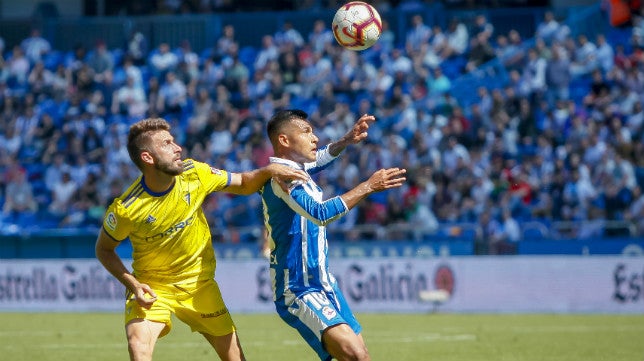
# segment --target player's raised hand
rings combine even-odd
[[[368,134],[369,125],[376,120],[373,115],[364,114],[359,118],[351,129],[347,133],[343,138],[349,143],[354,144],[360,143],[362,141],[367,138]]]
[[[367,181],[367,183],[371,189],[372,192],[377,192],[393,188],[400,187],[407,180],[404,176],[407,170],[398,168],[389,168],[387,169],[381,169],[375,172]]]
[[[368,133],[369,125],[376,120],[373,115],[364,114],[359,118],[351,129],[339,140],[331,144],[329,150],[332,156],[336,156],[340,154],[347,146],[353,144],[357,144],[361,142],[368,137]]]

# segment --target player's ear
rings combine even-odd
[[[278,135],[278,141],[280,145],[284,147],[288,147],[290,143],[287,135],[283,133],[282,133]]]
[[[145,164],[149,164],[150,165],[154,164],[154,159],[150,153],[151,152],[146,151],[142,151],[140,155],[141,159]]]

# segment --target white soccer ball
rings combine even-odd
[[[332,22],[332,28],[334,36],[339,45],[347,49],[356,51],[366,49],[375,44],[381,35],[382,27],[382,23],[380,15],[374,7],[364,2],[358,1],[354,1],[341,6],[337,11]]]

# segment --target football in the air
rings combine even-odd
[[[382,27],[382,23],[380,15],[374,7],[364,2],[358,1],[353,1],[341,6],[336,12],[332,22],[332,28],[335,39],[344,48],[357,51],[366,49],[375,44],[381,35]]]

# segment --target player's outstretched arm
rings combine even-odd
[[[368,132],[369,124],[375,121],[375,116],[365,114],[360,117],[354,125],[342,138],[337,141],[330,144],[329,147],[329,151],[332,156],[336,157],[348,146],[352,144],[357,144],[364,140],[368,136]]]
[[[258,191],[269,180],[273,177],[286,183],[296,180],[306,181],[309,176],[305,171],[284,165],[274,163],[264,167],[251,171],[240,173],[232,173],[230,185],[225,190],[226,192],[243,195],[249,195]]]
[[[134,294],[139,304],[143,307],[149,308],[155,302],[157,297],[154,291],[147,284],[141,283],[134,276],[125,266],[114,250],[119,243],[107,235],[102,228],[95,244],[95,253],[97,258],[105,268],[109,272],[116,278],[129,290]]]
[[[376,171],[370,178],[344,194],[340,196],[350,210],[357,205],[362,199],[373,193],[383,191],[388,189],[400,187],[407,180],[404,176],[407,170],[398,168],[390,168]]]

